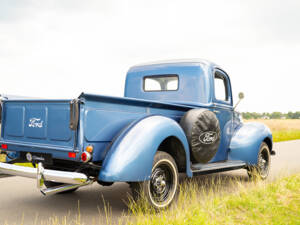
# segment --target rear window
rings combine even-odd
[[[178,90],[178,75],[157,75],[153,76],[150,76],[144,77],[144,81],[143,88],[144,86],[144,91],[174,91]]]

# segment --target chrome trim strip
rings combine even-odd
[[[71,152],[69,151],[74,151],[77,150],[72,147],[66,147],[58,146],[46,145],[41,143],[37,144],[25,142],[13,141],[6,141],[3,139],[1,139],[0,142],[0,144],[4,144],[21,147],[33,148],[49,150],[62,151]],[[11,150],[13,150],[12,148]]]

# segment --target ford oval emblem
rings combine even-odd
[[[210,144],[214,143],[218,138],[218,133],[217,133],[213,131],[205,131],[207,132],[203,132],[199,137],[199,141],[202,143],[207,145]]]

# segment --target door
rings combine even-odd
[[[230,81],[228,75],[223,71],[219,69],[215,69],[213,76],[213,85],[214,89],[212,99],[213,97],[213,111],[216,115],[219,121],[221,133],[221,137],[220,144],[219,148],[215,156],[211,161],[212,162],[222,161],[227,160],[229,145],[232,135],[232,124],[233,114],[232,97]]]

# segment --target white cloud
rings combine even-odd
[[[299,4],[295,1],[263,1],[216,1],[143,1],[139,0],[129,1],[70,1],[32,1],[21,3],[17,1],[0,5],[2,17],[0,17],[0,74],[2,82],[1,93],[57,98],[73,98],[83,91],[112,95],[122,95],[126,71],[131,65],[146,61],[174,58],[206,58],[223,66],[231,76],[235,97],[238,91],[245,91],[246,97],[239,107],[244,111],[279,111],[300,110],[299,93],[297,87],[300,80],[296,70],[300,53],[299,29],[297,24]]]

